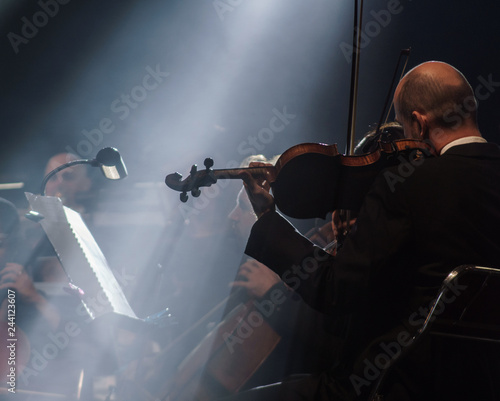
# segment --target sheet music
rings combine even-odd
[[[89,314],[94,318],[112,312],[132,318],[138,319],[128,302],[119,284],[113,274],[102,252],[81,217],[79,213],[63,205],[59,198],[25,193],[32,210],[41,214],[43,218],[40,222],[54,248],[61,263],[71,282],[84,291],[83,302]]]

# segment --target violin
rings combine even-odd
[[[201,194],[200,188],[210,186],[216,183],[218,179],[241,179],[242,172],[246,171],[256,176],[269,172],[270,176],[269,180],[276,205],[281,212],[289,217],[301,219],[314,218],[324,218],[330,212],[339,209],[358,211],[365,195],[376,176],[382,169],[405,162],[414,163],[423,158],[431,155],[431,146],[426,142],[409,139],[401,139],[388,142],[379,142],[378,147],[374,152],[362,155],[344,155],[339,153],[336,144],[306,143],[295,145],[284,152],[279,158],[274,166],[238,168],[232,169],[213,169],[213,160],[209,158],[204,160],[205,170],[198,171],[196,165],[192,166],[189,176],[182,181],[182,175],[177,172],[166,176],[165,182],[168,187],[181,193],[180,198],[183,203],[188,199],[187,191],[195,198]]]

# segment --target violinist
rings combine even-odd
[[[320,371],[328,367],[338,354],[340,345],[338,339],[328,332],[328,316],[315,310],[308,305],[268,267],[254,259],[249,258],[240,267],[236,279],[232,284],[233,288],[243,288],[249,296],[261,305],[271,305],[262,313],[262,317],[282,338],[277,346],[249,381],[245,384],[245,388],[257,385],[268,384],[292,374],[300,374]],[[237,205],[229,217],[237,223],[240,228],[247,222],[251,222],[246,235],[256,219],[244,188],[238,195]],[[329,222],[328,227],[324,227],[314,236],[314,240],[322,241],[325,245],[331,241],[333,232]],[[238,346],[236,339],[229,347]]]
[[[300,283],[295,289],[310,305],[332,316],[336,323],[337,334],[346,340],[340,364],[319,374],[255,389],[230,397],[226,400],[354,400],[367,395],[374,380],[356,381],[353,377],[362,378],[367,358],[380,354],[382,345],[397,341],[397,334],[410,329],[408,319],[418,308],[427,305],[448,273],[457,266],[467,264],[498,266],[500,251],[500,209],[500,149],[498,145],[486,142],[479,130],[476,118],[477,105],[471,85],[457,69],[443,62],[432,61],[418,65],[406,74],[397,86],[394,97],[396,117],[403,127],[406,138],[425,139],[433,148],[436,156],[415,164],[413,172],[390,185],[387,177],[398,177],[398,167],[392,167],[380,173],[365,198],[356,222],[356,230],[351,230],[336,257],[328,255],[299,234],[275,209],[273,198],[262,184],[266,177],[243,176],[254,209],[259,219],[254,225],[245,252],[272,269],[283,278]],[[479,345],[457,340],[443,342],[427,336],[387,378],[385,400],[499,400],[498,347],[489,344]]]

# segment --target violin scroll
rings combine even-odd
[[[174,190],[181,192],[180,197],[181,202],[186,203],[189,197],[188,198],[187,192],[191,192],[192,197],[199,197],[201,193],[199,187],[207,187],[216,183],[217,179],[212,169],[214,162],[212,158],[206,158],[204,161],[205,170],[199,171],[196,164],[192,165],[189,176],[184,180],[182,180],[182,175],[177,172],[167,175],[165,179],[165,182],[168,187]]]

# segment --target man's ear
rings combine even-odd
[[[428,139],[429,133],[429,128],[427,115],[419,112],[420,111],[413,111],[411,116],[413,129],[417,132],[419,137],[424,140]]]

